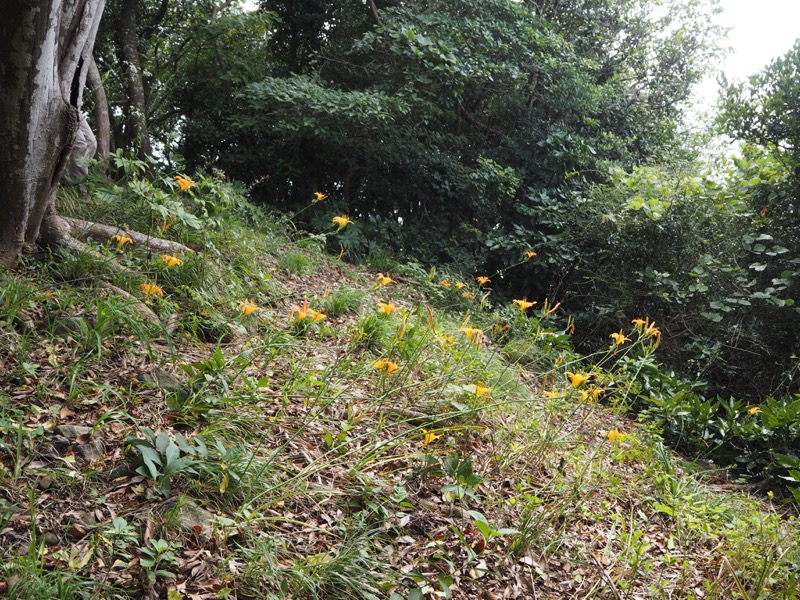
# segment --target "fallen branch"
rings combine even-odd
[[[178,242],[155,237],[119,227],[67,217],[61,217],[69,227],[72,235],[81,239],[91,238],[102,243],[110,241],[113,236],[125,236],[131,239],[136,244],[158,252],[182,252],[195,253],[192,249]]]

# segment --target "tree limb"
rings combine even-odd
[[[382,26],[382,22],[379,15],[377,7],[374,0],[369,0],[370,11],[372,19],[376,26]]]
[[[102,242],[110,241],[112,237],[116,235],[129,237],[136,244],[158,252],[182,252],[195,253],[192,249],[178,242],[155,237],[115,226],[102,224],[65,217],[61,217],[69,226],[74,236],[85,239],[89,237]]]

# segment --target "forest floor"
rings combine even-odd
[[[551,307],[494,306],[486,286],[391,261],[357,268],[325,252],[325,237],[293,233],[287,222],[264,220],[248,225],[233,221],[187,243],[202,251],[171,265],[135,245],[97,245],[97,254],[43,255],[0,275],[0,593],[10,598],[214,598],[508,599],[795,598],[800,567],[800,529],[792,508],[727,477],[712,464],[686,461],[663,446],[656,431],[626,414],[625,393],[610,370],[571,351],[565,317]],[[630,346],[647,344],[632,328]],[[141,301],[158,315],[153,321],[140,308]]]

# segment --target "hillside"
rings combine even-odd
[[[665,447],[655,427],[631,419],[635,357],[657,356],[661,332],[648,319],[610,337],[607,351],[586,358],[571,351],[569,317],[550,304],[494,303],[490,282],[387,258],[360,267],[335,254],[337,226],[327,236],[297,232],[288,218],[259,212],[223,180],[199,179],[167,189],[160,203],[131,202],[128,188],[63,192],[62,210],[75,216],[112,223],[180,241],[194,250],[168,256],[120,236],[104,244],[89,240],[90,251],[34,256],[0,278],[0,594],[10,598],[328,599],[547,598],[793,598],[797,594],[800,528],[793,511],[750,485],[729,480],[711,463],[687,461]]]

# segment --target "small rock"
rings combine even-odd
[[[100,440],[94,440],[87,443],[79,445],[77,449],[78,454],[85,462],[90,463],[101,458],[105,455],[105,448],[103,442]]]
[[[53,482],[52,478],[48,476],[41,476],[37,481],[37,488],[43,491],[48,489],[52,486]]]
[[[60,538],[54,533],[49,531],[44,533],[43,538],[46,545],[51,547],[60,545]]]
[[[71,425],[61,425],[55,428],[54,432],[58,435],[62,436],[68,440],[72,441],[82,435],[88,435],[90,431],[90,428],[85,426]]]
[[[154,369],[152,373],[144,374],[141,379],[145,382],[155,386],[167,392],[171,392],[176,393],[185,392],[184,387],[184,383],[174,375],[162,369]]]
[[[78,511],[68,513],[67,517],[72,518],[72,521],[69,526],[67,532],[70,536],[76,539],[82,539],[88,534],[90,529],[95,526],[97,522],[94,514],[90,512]]]
[[[123,477],[130,477],[136,474],[135,470],[133,469],[131,464],[127,462],[123,462],[113,467],[108,473],[108,478],[112,480]]]
[[[66,452],[71,444],[70,440],[63,436],[59,435],[54,435],[50,440],[54,448],[58,453],[63,454]]]

